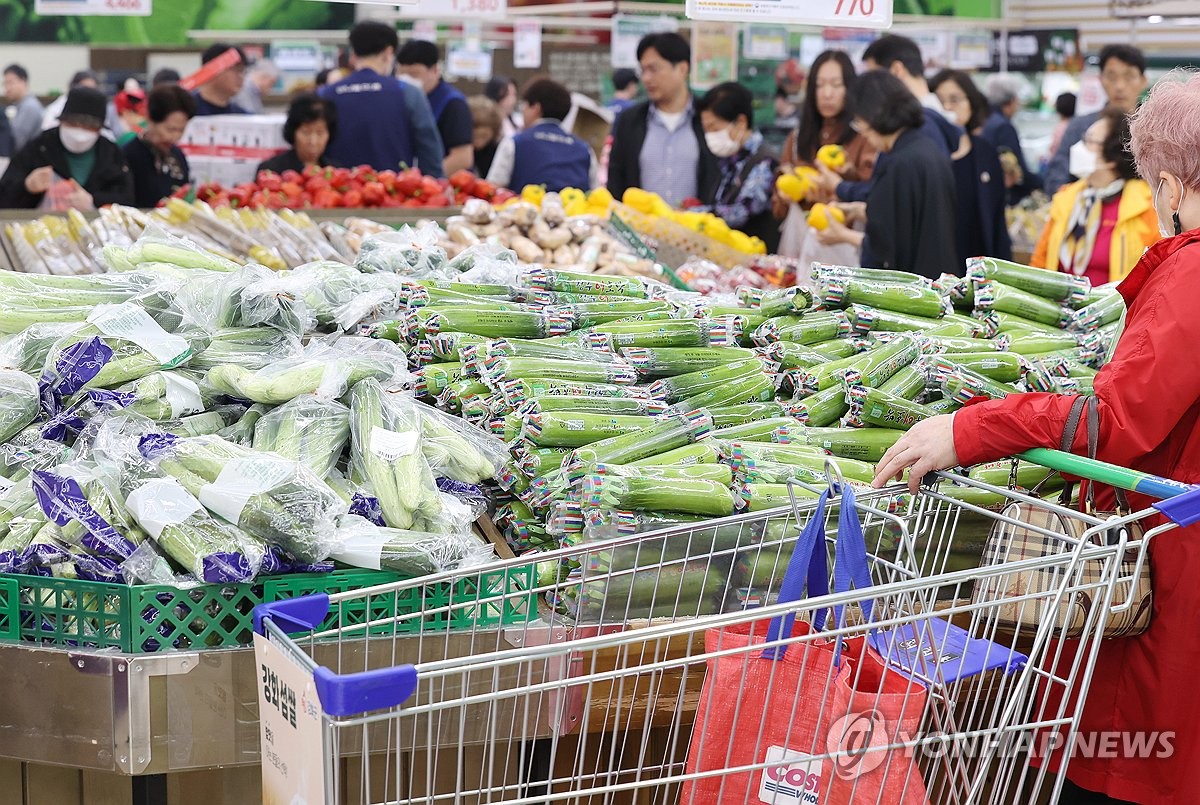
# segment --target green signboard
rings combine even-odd
[[[190,30],[263,31],[263,40],[270,40],[270,30],[348,30],[354,23],[355,4],[347,3],[322,3],[309,0],[159,0],[153,4],[153,14],[143,17],[39,16],[33,13],[33,0],[0,0],[0,42],[49,42],[69,44],[164,46],[189,44],[185,33]]]

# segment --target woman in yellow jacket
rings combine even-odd
[[[1138,261],[1146,249],[1160,238],[1150,185],[1138,177],[1129,148],[1129,117],[1124,111],[1109,107],[1070,151],[1070,170],[1079,180],[1060,189],[1053,198],[1049,219],[1032,258],[1033,265],[1086,277],[1096,286],[1123,279]]]

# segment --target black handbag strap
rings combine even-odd
[[[1087,457],[1095,461],[1098,452],[1099,430],[1099,419],[1098,400],[1094,395],[1077,397],[1073,404],[1066,423],[1059,448],[1064,452],[1070,452],[1075,440],[1080,419],[1085,417],[1087,432]],[[1129,513],[1131,509],[1124,490],[1114,488],[1118,512]],[[1089,480],[1087,487],[1085,510],[1090,513],[1094,511],[1094,497],[1095,483]],[[1059,500],[1062,505],[1068,505],[1075,485],[1068,481]]]

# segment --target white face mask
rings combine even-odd
[[[736,154],[740,147],[739,143],[732,138],[727,127],[714,132],[706,132],[705,137],[706,144],[711,152],[718,157],[728,157]]]
[[[424,86],[420,80],[407,74],[401,74],[397,76],[399,80],[424,92]]]
[[[60,139],[65,149],[74,154],[83,154],[96,145],[100,133],[77,127],[60,125],[59,132]]]
[[[1081,179],[1086,179],[1097,170],[1098,157],[1096,153],[1090,149],[1086,143],[1081,140],[1069,148],[1069,173]]]
[[[1182,234],[1182,226],[1177,213],[1169,210],[1165,217],[1159,210],[1158,204],[1160,193],[1166,180],[1160,179],[1152,198],[1152,204],[1158,218],[1160,235],[1164,238],[1168,238]],[[1181,182],[1181,196],[1180,203],[1182,206],[1183,195],[1186,191]],[[1170,226],[1163,223],[1164,219],[1171,222]]]

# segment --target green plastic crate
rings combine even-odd
[[[403,577],[387,571],[341,570],[326,574],[301,574],[264,578],[250,584],[212,584],[186,589],[157,585],[125,585],[51,577],[0,574],[0,640],[32,642],[62,647],[114,648],[131,653],[205,649],[250,644],[252,633],[252,610],[257,604],[309,594],[345,592],[398,580]],[[447,584],[426,585],[370,598],[370,603],[357,599],[333,608],[322,628],[346,627],[386,618],[390,624],[372,627],[371,634],[407,634],[419,631],[497,627],[523,622],[536,614],[535,595],[524,592],[533,589],[532,567],[503,570]],[[448,606],[449,611],[420,614]]]

